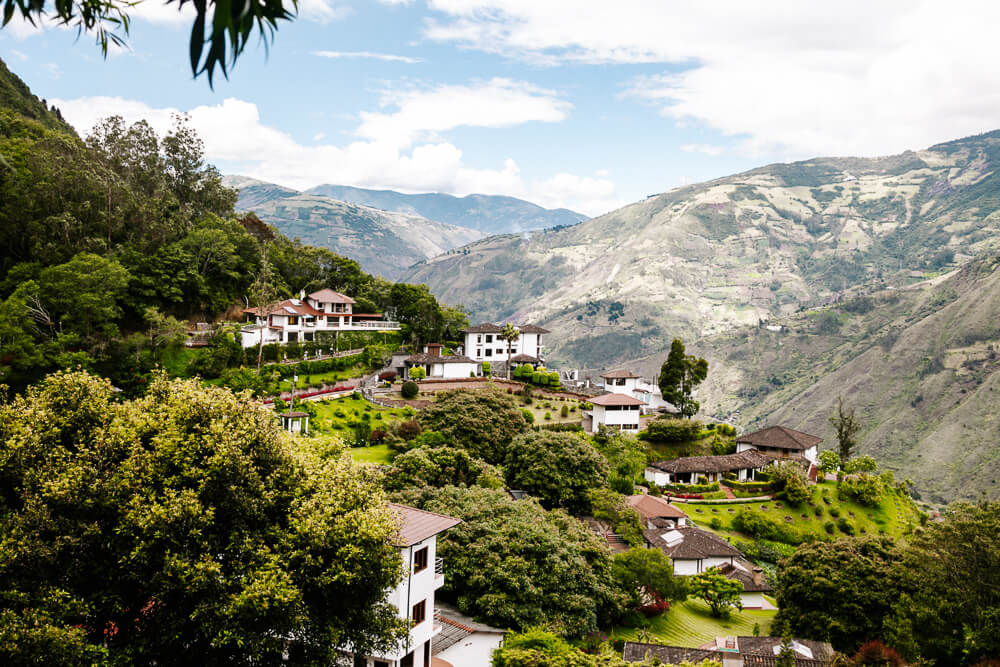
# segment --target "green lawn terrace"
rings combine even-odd
[[[761,636],[768,636],[777,610],[751,610],[739,611],[734,609],[727,620],[711,616],[709,606],[702,600],[692,598],[682,602],[672,603],[670,609],[656,616],[646,619],[640,615],[634,619],[637,627],[619,626],[613,627],[610,634],[611,640],[644,641],[693,648],[700,646],[720,636],[752,636],[756,625]]]
[[[387,408],[375,405],[361,397],[352,394],[340,398],[313,402],[317,415],[311,422],[311,428],[314,433],[342,438],[346,443],[351,443],[354,436],[353,430],[356,423],[366,419],[373,431],[383,428],[393,421],[410,420],[417,413],[411,408]],[[354,447],[350,450],[353,458],[360,462],[384,464],[391,460],[391,452],[387,445],[373,445],[362,447]]]
[[[821,481],[811,487],[811,498],[806,502],[796,507],[779,498],[761,501],[730,503],[697,502],[679,505],[689,516],[694,523],[720,535],[734,539],[753,540],[754,536],[735,531],[733,520],[741,508],[772,519],[787,530],[799,543],[816,539],[832,539],[848,534],[837,525],[843,518],[858,536],[884,534],[897,539],[903,538],[921,524],[921,512],[905,493],[894,488],[887,488],[876,506],[868,507],[850,499],[839,499],[836,482]],[[833,523],[833,532],[828,532],[828,523]]]

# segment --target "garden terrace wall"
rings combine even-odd
[[[477,385],[484,385],[491,384],[505,390],[510,387],[515,391],[520,391],[525,385],[520,382],[505,379],[469,378],[443,379],[435,378],[433,379],[425,379],[418,381],[422,391],[442,391],[451,389],[472,388]],[[583,394],[566,391],[550,391],[544,388],[532,385],[533,396],[544,396],[550,398],[557,398],[562,397],[575,400],[586,401],[593,397]]]

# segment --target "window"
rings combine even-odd
[[[483,356],[483,351],[481,348],[477,348],[476,354],[477,358]]]
[[[483,340],[483,336],[480,334],[481,335],[477,335],[477,344],[482,344]]]
[[[427,568],[428,562],[428,547],[426,546],[415,552],[413,562],[413,573],[415,574],[420,572]]]
[[[399,663],[400,667],[414,667],[414,656],[412,652],[402,658]]]
[[[504,351],[502,348],[498,348],[495,350],[497,355],[500,355],[504,353]]]
[[[298,317],[294,316],[289,316],[288,319],[288,325],[297,325],[298,323]]]
[[[314,340],[314,336],[313,332],[305,332],[304,335],[304,340],[307,341],[312,341]]]
[[[412,619],[415,625],[422,623],[426,617],[426,601],[421,601],[412,607]]]
[[[491,335],[486,335],[486,343],[492,343],[493,341],[493,336]]]
[[[385,661],[380,661],[376,660],[375,662],[374,660],[374,667],[389,667],[389,663]]]
[[[423,656],[423,663],[424,667],[430,667],[431,649],[431,644],[430,640],[426,640],[424,645]]]
[[[485,352],[485,356],[488,357],[492,357],[492,349],[486,349]]]

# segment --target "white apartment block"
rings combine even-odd
[[[508,343],[498,335],[503,332],[503,325],[484,323],[462,330],[464,337],[464,355],[475,361],[504,362],[508,361]],[[529,324],[524,325],[513,325],[521,332],[518,340],[511,343],[510,354],[513,363],[530,363],[534,365],[544,363],[544,347],[543,336],[551,331]]]

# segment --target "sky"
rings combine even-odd
[[[326,183],[412,192],[505,194],[594,216],[655,193],[768,164],[824,156],[883,156],[1000,128],[1000,3],[951,1],[801,2],[626,0],[301,0],[297,20],[282,23],[269,47],[252,42],[227,79],[193,78],[188,60],[191,8],[147,0],[135,6],[127,49],[114,49],[105,59],[91,37],[63,27],[34,28],[16,20],[0,31],[0,57],[41,97],[56,105],[83,136],[99,118],[118,113],[130,122],[146,118],[161,134],[170,128],[172,114],[184,112],[205,141],[206,158],[226,173],[241,174],[299,189]]]

